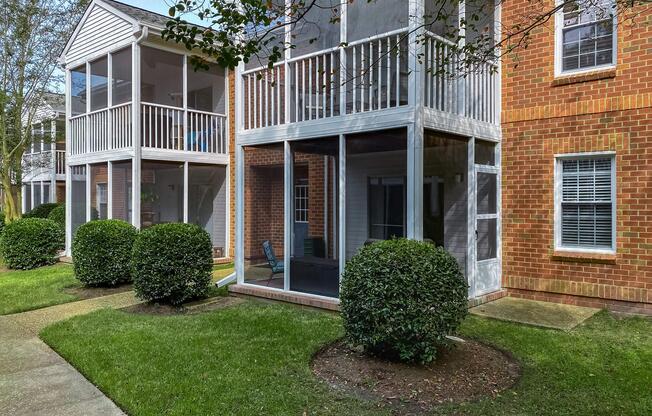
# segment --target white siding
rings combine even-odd
[[[95,5],[79,30],[66,55],[66,61],[71,62],[99,52],[129,39],[132,35],[132,24],[99,6]]]

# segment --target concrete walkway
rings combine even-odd
[[[52,323],[103,308],[121,308],[139,303],[132,292],[125,292],[103,297],[79,301],[12,315],[0,316],[0,415],[46,415],[50,416],[67,415],[106,415],[111,416],[124,414],[117,406],[76,370],[38,338],[39,331]]]

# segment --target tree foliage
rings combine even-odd
[[[42,105],[44,93],[49,89],[55,89],[62,81],[60,72],[55,71],[58,56],[84,9],[88,0],[1,0],[0,15],[0,183],[4,197],[2,204],[8,222],[20,217],[20,209],[22,178],[22,156],[33,141],[31,126],[37,119],[38,108]]]

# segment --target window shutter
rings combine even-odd
[[[561,238],[562,246],[586,248],[612,248],[613,244],[612,231],[613,227],[612,208],[612,185],[611,158],[600,158],[598,159],[579,159],[562,161]]]

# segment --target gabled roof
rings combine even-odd
[[[140,23],[157,28],[164,29],[168,20],[170,20],[170,17],[133,6],[129,5],[113,0],[99,0],[111,6]]]

